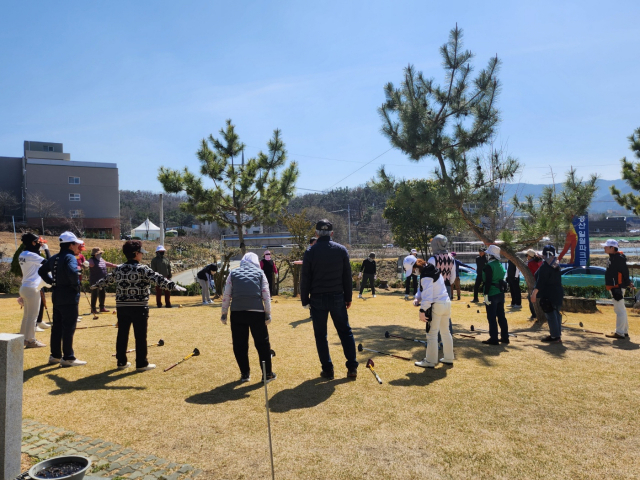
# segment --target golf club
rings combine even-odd
[[[475,329],[474,325],[471,325],[470,329],[472,332],[485,333],[489,333],[489,331],[487,330],[479,329]],[[512,333],[507,334],[510,336],[516,337],[519,335]]]
[[[198,348],[194,348],[194,351],[176,363],[168,367],[163,371],[166,372],[183,362],[194,356],[199,356],[200,354]]]
[[[81,283],[81,289],[83,292],[88,304],[90,308],[90,312],[92,312],[93,314],[93,309],[91,306],[91,304],[86,292],[84,288]],[[99,319],[99,317],[98,315],[94,313],[93,315],[93,320]]]
[[[588,330],[583,328],[567,327],[563,327],[569,330],[575,331],[579,331],[587,333],[603,335],[605,334],[603,332],[599,332]]]
[[[276,356],[276,352],[272,349],[270,350],[270,354],[272,358]]]
[[[584,327],[584,326],[583,322],[578,322],[580,323],[562,323],[562,325],[579,325],[580,327]]]
[[[420,340],[416,339],[413,339],[396,335],[391,334],[387,331],[385,331],[385,338],[396,338],[423,344],[425,345],[428,343],[425,341]]]
[[[94,325],[90,326],[76,327],[76,330],[83,329],[97,328],[110,327],[115,327],[117,326],[113,324],[109,324],[107,325]]]
[[[164,340],[160,339],[156,344],[149,345],[147,346],[148,348],[157,346],[158,347],[164,346]],[[125,352],[126,353],[130,353],[136,351],[135,347],[134,349],[130,349]],[[112,356],[116,356],[118,354],[112,354]]]
[[[374,367],[374,363],[372,359],[368,359],[366,366],[372,373],[380,385],[381,384],[383,383],[381,379],[375,371],[373,367]]]
[[[263,382],[265,393],[265,405],[266,409],[268,430],[271,467],[272,480],[275,480],[273,457],[272,439],[271,434],[269,408],[269,398],[268,394],[266,365],[265,361],[262,362]],[[275,354],[275,352],[271,351]]]
[[[371,352],[389,356],[400,359],[408,361],[412,361],[410,360],[412,359],[404,357],[395,355],[388,353],[374,350],[366,348],[363,347],[362,344],[358,344],[358,351],[361,352],[364,350],[370,351]]]

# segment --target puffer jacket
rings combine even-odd
[[[53,305],[73,305],[79,303],[80,293],[80,284],[78,264],[73,252],[67,248],[61,248],[60,252],[44,262],[38,271],[41,278],[48,284],[52,285],[52,301]]]
[[[607,289],[610,290],[617,287],[624,288],[630,286],[629,271],[626,260],[626,257],[621,251],[613,254],[609,254],[609,261],[608,259],[605,275],[605,284]]]
[[[330,237],[323,236],[318,238],[317,242],[306,251],[303,258],[300,287],[302,305],[306,306],[309,302],[310,295],[330,293],[343,293],[345,302],[352,302],[352,274],[348,251],[343,245],[330,240]]]
[[[562,278],[560,269],[556,260],[553,267],[545,260],[535,274],[536,282],[534,289],[538,290],[537,298],[549,300],[554,306],[561,307],[563,302],[564,292],[562,284]]]

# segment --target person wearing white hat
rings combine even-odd
[[[76,359],[73,347],[73,340],[78,317],[78,306],[80,295],[79,269],[76,257],[80,252],[83,242],[72,233],[67,231],[61,234],[59,238],[60,244],[60,252],[44,262],[38,271],[38,273],[45,283],[52,285],[53,321],[51,331],[49,364],[59,364],[63,367],[71,367],[84,365],[88,362]]]
[[[152,270],[168,279],[172,278],[171,264],[168,258],[165,257],[166,250],[163,245],[158,245],[156,249],[156,256],[151,261],[150,266]],[[162,297],[163,289],[157,285],[155,287],[157,309],[162,307]],[[171,301],[171,294],[170,290],[164,290],[165,302],[165,308],[172,308]]]
[[[501,258],[500,249],[497,245],[490,245],[486,251],[488,262],[482,273],[484,286],[484,302],[486,306],[486,312],[489,325],[489,339],[481,343],[492,345],[498,345],[501,343],[509,344],[508,324],[504,311],[506,283],[504,279],[506,273],[500,262]],[[498,326],[500,326],[500,338],[498,338]]]
[[[624,302],[624,294],[626,288],[634,288],[633,284],[630,280],[626,257],[623,253],[618,251],[619,246],[617,241],[613,239],[608,239],[602,246],[609,257],[605,274],[605,281],[606,289],[610,291],[613,300],[614,310],[616,314],[616,327],[615,331],[605,336],[610,338],[621,339],[629,338],[628,329],[628,321],[626,309]]]
[[[417,276],[414,272],[414,266],[417,260],[417,249],[411,249],[410,254],[404,258],[403,263],[403,267],[405,275],[405,301],[409,298],[410,286],[412,286],[414,296],[416,295],[418,287]]]

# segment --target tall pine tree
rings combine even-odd
[[[625,156],[621,161],[622,165],[622,178],[626,181],[628,185],[636,191],[640,191],[640,160],[635,161],[628,161]],[[632,193],[623,194],[615,186],[611,186],[610,190],[616,201],[625,208],[632,211],[636,215],[640,215],[640,196]],[[629,138],[630,144],[630,149],[633,151],[636,158],[640,159],[640,128],[637,128]]]

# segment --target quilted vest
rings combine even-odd
[[[91,285],[93,285],[98,281],[103,278],[107,276],[107,269],[105,260],[102,258],[98,261],[95,256],[90,258],[93,260],[95,266],[89,268],[90,278],[89,280]]]
[[[262,299],[262,278],[263,272],[259,267],[244,265],[230,272],[232,286],[232,293],[230,311],[244,311],[251,310],[264,311],[264,307]]]

